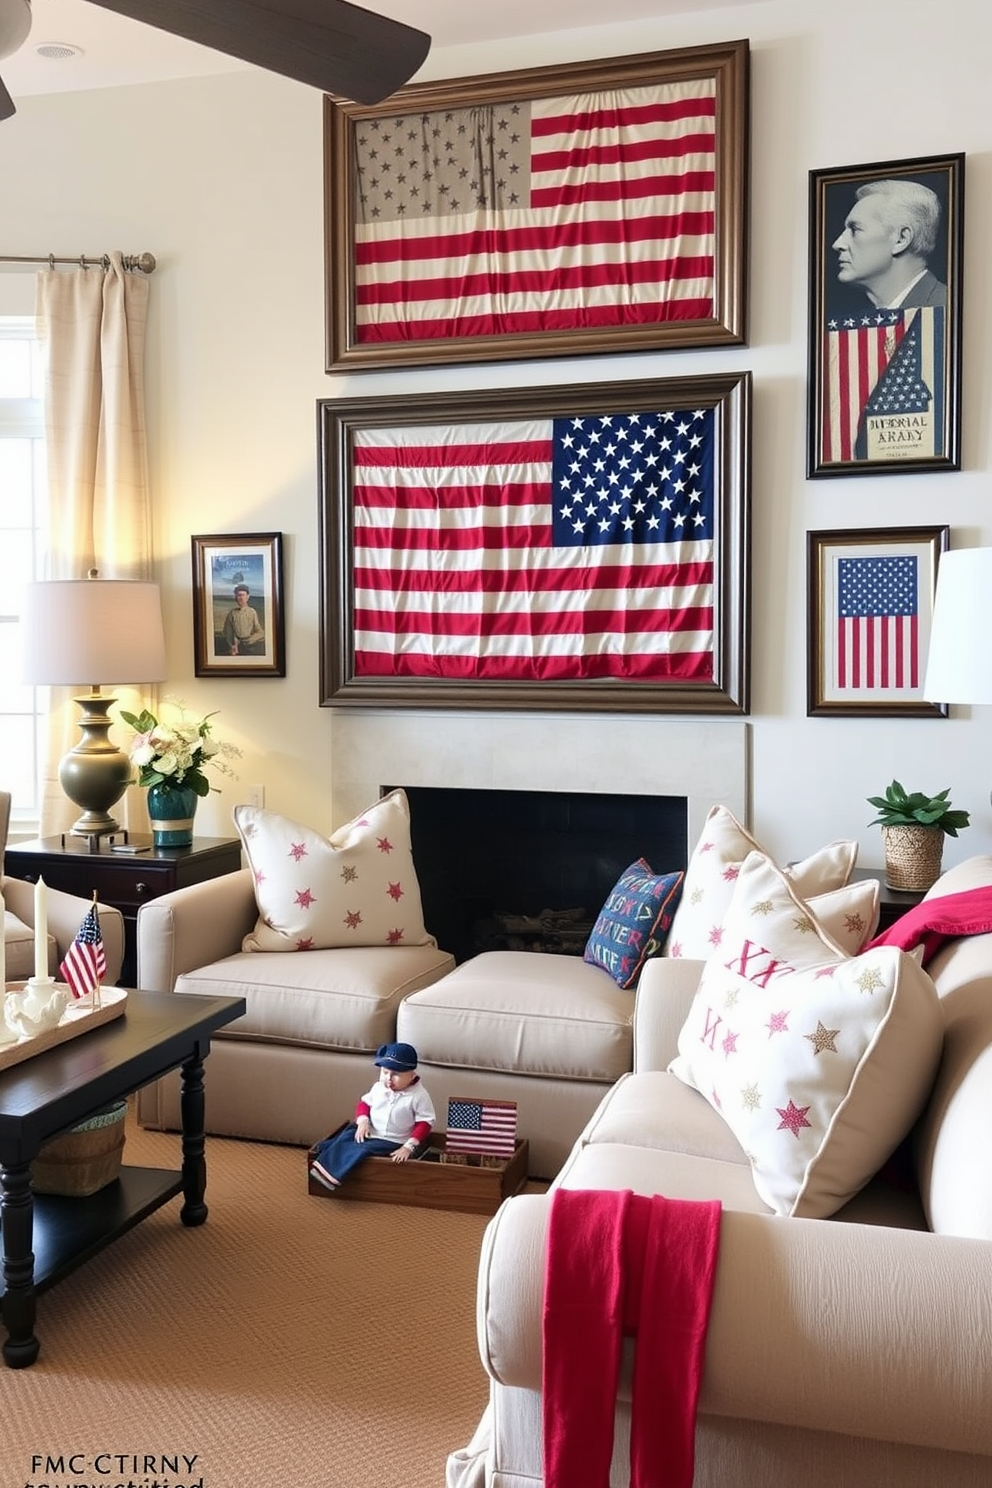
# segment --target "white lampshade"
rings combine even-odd
[[[38,685],[89,685],[90,693],[76,699],[83,710],[79,722],[83,737],[61,761],[58,778],[66,795],[84,811],[71,830],[94,841],[120,828],[108,810],[123,796],[132,775],[130,760],[109,740],[109,708],[117,699],[100,693],[101,684],[117,685],[162,681],[167,675],[159,585],[148,582],[100,579],[93,574],[85,580],[37,582],[26,586],[21,614],[24,681]]]
[[[150,582],[94,579],[38,582],[26,585],[22,615],[24,681],[38,685],[111,685],[165,680],[167,672],[159,585]]]
[[[992,548],[972,548],[944,552],[939,561],[930,643],[923,695],[927,701],[966,704],[992,704]]]

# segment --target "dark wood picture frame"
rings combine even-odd
[[[959,153],[809,173],[809,249],[810,269],[808,471],[810,477],[893,474],[960,468],[962,329],[962,266],[964,223],[964,155]]]
[[[199,677],[285,677],[286,670],[282,532],[199,535],[191,536],[195,675]],[[252,631],[247,620],[235,620],[233,612],[239,608],[254,616],[262,637],[253,641],[237,640],[238,631]],[[244,606],[235,598],[235,589],[248,589]]]
[[[808,715],[846,717],[947,717],[948,705],[924,700],[922,694],[940,555],[949,548],[949,526],[921,526],[807,532],[808,644]]]
[[[324,113],[327,371],[741,344],[746,340],[749,60],[747,40],[407,86],[384,103],[369,107],[327,98]],[[576,116],[552,138],[553,120],[541,116],[541,101],[620,92],[644,89],[637,126],[648,139],[586,148],[587,116]],[[657,144],[678,90],[696,95],[691,107],[701,121]],[[634,180],[650,215],[609,205]],[[532,177],[529,122],[533,110],[538,177],[523,206],[517,184]],[[470,214],[461,194],[478,161],[480,170]],[[440,222],[429,251],[415,222]],[[562,185],[566,171],[604,174]],[[489,156],[479,118],[497,135]],[[611,285],[611,262],[620,259],[624,280]],[[450,129],[450,156],[432,142]],[[626,150],[621,174],[613,171],[615,149]],[[672,153],[676,145],[688,152],[675,170]],[[579,252],[573,240],[582,233],[593,239]],[[406,276],[406,311],[396,289]]]
[[[751,373],[747,372],[670,380],[318,400],[321,705],[742,714],[749,710]],[[704,505],[712,536],[708,545],[658,540],[659,553],[645,554],[648,543],[630,541],[604,558],[564,519],[552,452],[565,420],[597,424],[661,411],[691,410],[708,439]],[[617,577],[622,603],[640,612],[625,632],[626,615],[603,619],[600,654],[627,648],[650,655],[619,663],[625,672],[640,667],[637,677],[588,674],[616,663],[562,635],[582,636],[590,615],[589,591],[609,607],[616,590],[599,577],[606,563],[655,565],[632,598]],[[461,482],[461,471],[424,476],[415,492],[406,469],[441,464],[438,445],[454,447],[449,461],[460,465],[463,447],[482,448],[481,475],[467,499],[459,488],[453,499],[465,512],[442,512],[443,481]],[[540,441],[540,476],[501,474],[503,453],[493,443]],[[682,662],[655,653],[691,651],[700,630],[705,661],[692,680],[675,675]],[[676,631],[682,626],[688,636],[615,642],[629,630]],[[369,501],[369,466],[386,465],[386,505],[378,485]],[[692,593],[659,586],[686,582],[686,564],[698,557]],[[360,450],[363,501],[356,503],[356,449]],[[679,513],[654,481],[650,501],[667,500],[672,519]],[[462,520],[472,528],[473,542],[450,530]],[[512,647],[534,647],[523,670]],[[382,584],[395,547],[397,580]],[[659,530],[654,507],[637,519]],[[356,555],[356,505],[360,506],[361,552]],[[448,564],[448,590],[432,577]],[[553,662],[535,659],[542,646]],[[500,648],[493,636],[514,636]],[[522,640],[533,629],[543,640]],[[671,476],[662,458],[661,480]],[[433,451],[426,463],[415,452]]]

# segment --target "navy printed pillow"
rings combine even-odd
[[[598,917],[585,947],[583,960],[607,971],[621,988],[630,988],[635,984],[646,959],[659,953],[664,945],[682,892],[684,871],[655,875],[647,861],[641,858],[627,868],[614,885]]]

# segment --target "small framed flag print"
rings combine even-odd
[[[449,1098],[445,1150],[448,1154],[466,1154],[510,1159],[514,1155],[517,1124],[517,1107],[516,1102],[459,1096]]]
[[[947,704],[924,701],[922,695],[940,554],[950,546],[948,526],[808,532],[808,715],[946,717]]]

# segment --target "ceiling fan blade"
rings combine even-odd
[[[368,104],[386,99],[408,80],[427,56],[431,39],[425,33],[342,0],[167,0],[90,0],[101,7],[348,99]]]
[[[0,78],[0,122],[14,115],[16,111],[14,104],[3,82]]]

